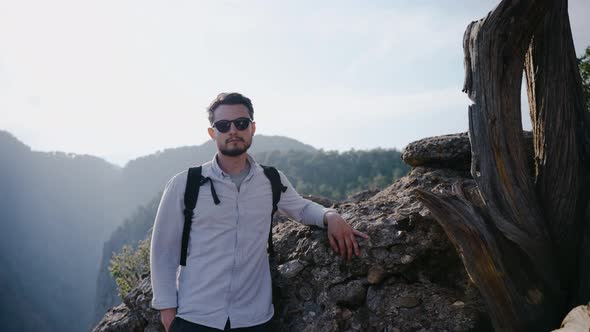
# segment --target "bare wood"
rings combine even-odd
[[[464,44],[467,48],[466,66],[472,70],[466,81],[465,89],[474,104],[469,107],[469,132],[472,148],[472,175],[484,199],[490,219],[504,237],[509,240],[528,257],[530,264],[528,273],[539,277],[541,284],[520,287],[534,287],[528,290],[521,289],[522,293],[532,292],[541,294],[545,301],[556,301],[559,297],[553,263],[551,240],[535,192],[534,184],[528,173],[520,113],[520,91],[525,54],[536,25],[544,17],[549,5],[547,1],[504,1],[484,19],[470,26],[465,33]]]
[[[500,246],[497,242],[493,230],[484,216],[461,194],[454,196],[438,196],[431,193],[419,190],[416,195],[429,209],[433,215],[439,222],[451,240],[458,249],[468,273],[481,292],[495,329],[499,331],[522,331],[531,327],[521,318],[529,317],[524,310],[527,306],[526,301],[523,303],[524,298],[518,293],[518,288],[508,276],[510,272],[503,264]],[[461,192],[461,184],[456,184],[455,191]]]
[[[544,227],[544,221],[536,199],[532,180],[528,175],[520,114],[520,90],[524,60],[524,55],[533,31],[530,26],[545,14],[547,3],[540,1],[504,1],[484,19],[470,26],[466,32],[464,45],[468,45],[469,61],[466,66],[471,69],[470,86],[466,84],[465,89],[474,104],[469,107],[470,137],[472,148],[472,174],[492,214],[499,214],[506,223],[500,221],[497,226],[507,238],[520,245],[525,252],[530,256],[537,271],[548,270],[546,255],[551,251],[537,244],[549,241],[549,236]],[[514,16],[521,16],[517,20]]]
[[[588,201],[582,196],[584,173],[581,160],[583,152],[584,138],[589,136],[584,127],[584,104],[581,80],[579,73],[567,10],[567,1],[556,1],[549,13],[535,32],[529,49],[527,53],[525,71],[527,79],[527,89],[534,135],[536,190],[556,251],[556,261],[561,272],[560,276],[562,289],[569,294],[588,299],[590,295],[576,292],[578,273],[575,267],[579,265],[579,247],[584,219],[584,209]]]

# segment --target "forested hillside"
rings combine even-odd
[[[116,225],[123,214],[117,204],[116,191],[111,194],[121,170],[97,157],[55,153],[34,152],[8,133],[0,131],[0,240],[1,284],[4,291],[0,299],[0,326],[7,331],[85,331],[92,317],[91,306],[94,296],[94,283],[101,252],[97,247]]]
[[[274,151],[257,154],[257,159],[260,163],[274,166],[283,171],[292,183],[301,194],[312,194],[338,200],[343,200],[349,195],[365,189],[381,189],[386,187],[402,176],[406,174],[409,169],[401,160],[399,151],[391,149],[375,149],[366,151],[361,150],[357,151],[353,150],[341,153],[333,151],[325,151],[321,150],[313,152],[303,151],[292,152],[286,151]]]

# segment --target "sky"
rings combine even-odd
[[[196,1],[109,0],[93,1],[69,0],[0,0],[0,130],[7,130],[34,150],[96,155],[121,166],[129,160],[167,148],[200,144],[208,140],[206,108],[219,92],[234,91],[243,93],[253,101],[258,134],[287,136],[325,150],[371,149],[376,147],[401,149],[410,142],[424,137],[466,131],[468,98],[461,91],[463,76],[462,36],[468,23],[483,17],[497,4],[498,0],[340,1]],[[569,9],[575,46],[579,56],[590,43],[590,0],[570,0]],[[526,114],[523,119],[525,129],[531,125]]]

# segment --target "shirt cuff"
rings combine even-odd
[[[151,302],[151,307],[156,310],[172,308],[177,308],[177,300],[175,297],[174,299],[160,300],[155,301],[153,298]]]
[[[323,208],[321,221],[319,226],[318,224],[317,226],[321,228],[326,228],[327,226],[324,222],[326,213],[331,212],[338,212],[335,209],[331,208]]]

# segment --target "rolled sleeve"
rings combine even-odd
[[[179,266],[182,230],[184,221],[183,211],[183,203],[181,199],[184,193],[184,182],[186,182],[186,171],[183,177],[181,173],[173,178],[167,183],[160,202],[155,220],[152,236],[150,255],[150,259],[151,281],[153,293],[153,298],[151,304],[154,309],[177,308],[177,288],[176,284],[177,272]]]
[[[291,183],[281,171],[279,171],[282,184],[287,187],[287,190],[281,194],[281,198],[278,204],[278,211],[283,214],[294,220],[304,224],[316,226],[321,228],[325,228],[323,221],[325,213],[336,210],[326,208],[319,204],[302,197],[297,193]]]

